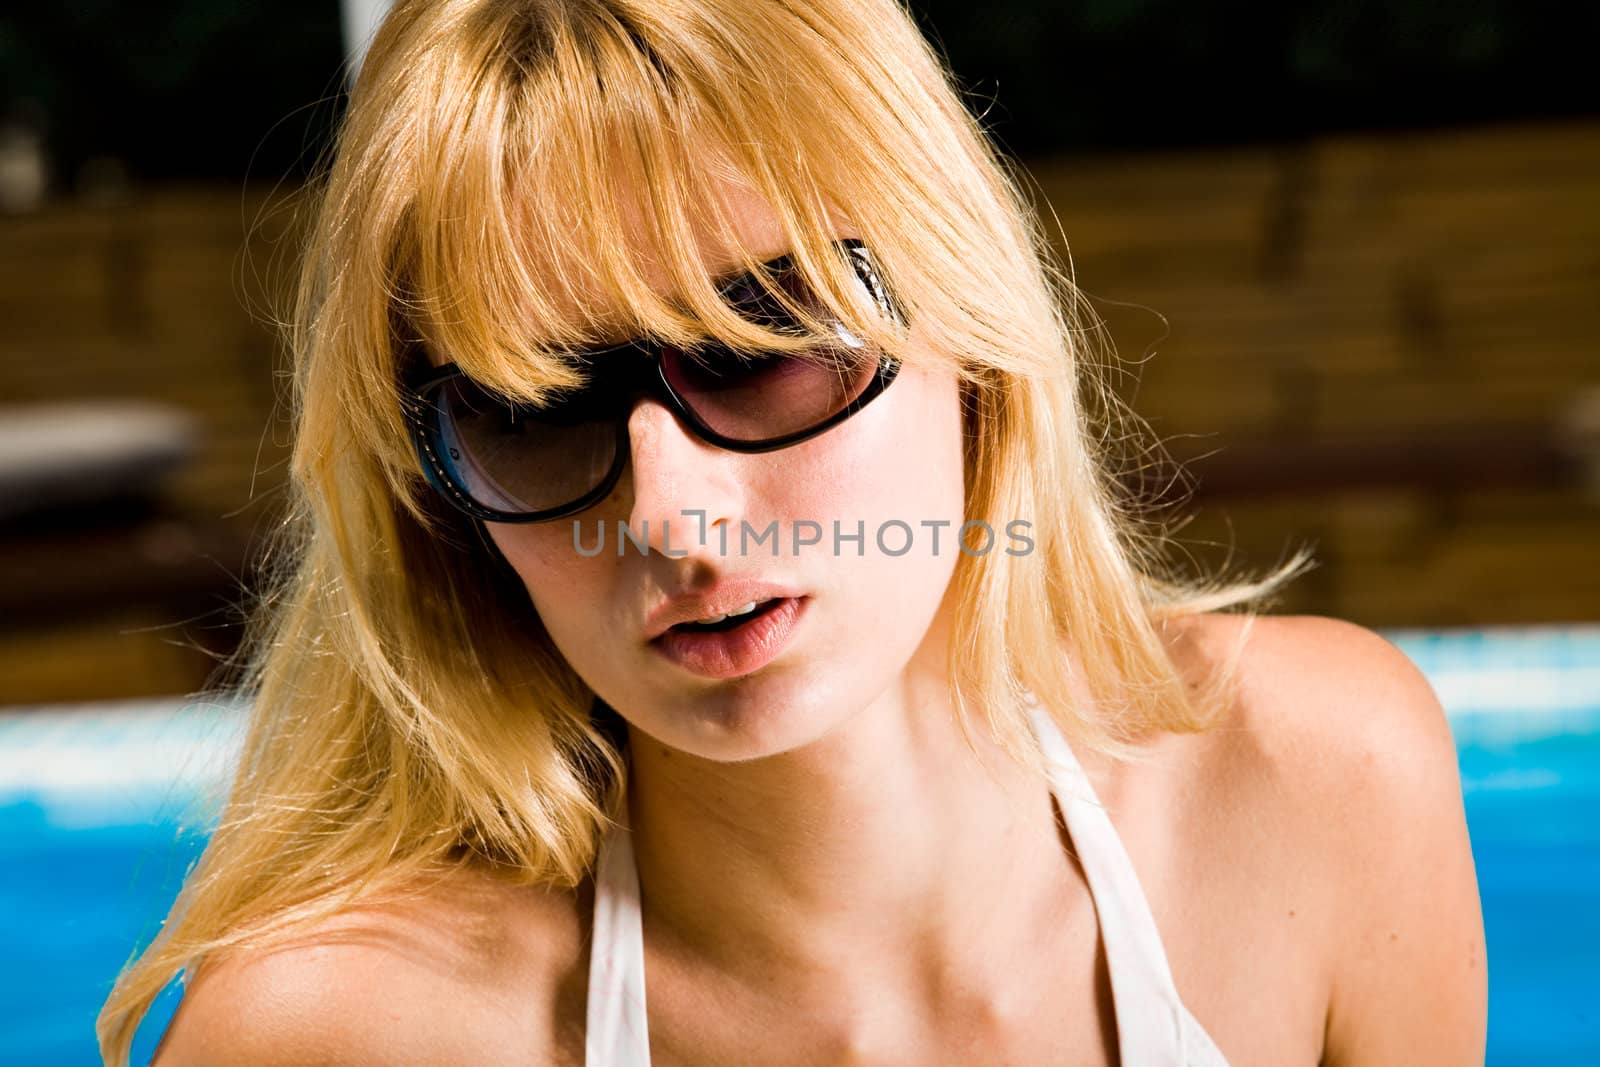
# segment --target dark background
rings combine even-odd
[[[1020,156],[1272,141],[1329,131],[1431,128],[1449,124],[1595,114],[1600,108],[1600,79],[1593,77],[1593,50],[1600,37],[1600,5],[1506,0],[1326,0],[1320,3],[1261,3],[1256,0],[1084,0],[1076,2],[926,0],[912,5],[925,29],[939,42],[988,126]],[[78,0],[65,4],[19,3],[0,14],[0,109],[40,123],[64,185],[96,155],[118,158],[140,179],[202,178],[276,180],[305,174],[339,112],[341,45],[338,5],[332,0],[197,0],[148,6],[117,0]]]

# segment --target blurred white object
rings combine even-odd
[[[0,518],[63,504],[89,502],[100,497],[121,497],[143,492],[192,456],[197,438],[196,418],[170,405],[134,400],[107,400],[0,407]]]
[[[17,214],[34,211],[42,204],[48,183],[48,177],[42,136],[31,124],[17,120],[7,120],[0,128],[0,211]]]
[[[342,23],[348,67],[349,80],[353,83],[358,72],[367,47],[375,31],[390,7],[390,0],[341,0]]]

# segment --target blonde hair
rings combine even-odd
[[[554,647],[515,578],[426,486],[403,421],[395,380],[419,340],[500,391],[532,399],[576,379],[561,350],[632,332],[683,343],[711,335],[739,345],[793,345],[731,314],[718,297],[694,234],[729,226],[726,206],[705,193],[723,179],[741,180],[774,209],[804,277],[847,324],[910,362],[937,362],[959,373],[965,409],[968,518],[1034,521],[1032,554],[962,554],[956,571],[950,690],[964,730],[974,715],[1019,759],[1038,760],[1020,702],[1032,692],[1074,742],[1125,755],[1147,730],[1203,730],[1224,703],[1230,663],[1192,694],[1166,648],[1166,619],[1250,602],[1288,577],[1299,561],[1260,581],[1181,581],[1165,566],[1161,528],[1142,520],[1108,474],[1123,425],[1095,376],[1081,307],[1019,182],[963,105],[938,57],[894,0],[401,0],[376,35],[351,98],[303,267],[291,338],[297,426],[292,468],[293,509],[278,550],[283,569],[250,634],[251,725],[223,817],[158,938],[122,973],[97,1022],[105,1062],[125,1064],[135,1028],[163,986],[210,954],[300,928],[349,904],[470,862],[518,879],[572,887],[590,871],[600,836],[624,803],[625,748],[593,713],[594,695]],[[917,339],[860,306],[832,245],[841,217],[866,244]],[[660,263],[676,294],[669,300],[644,280],[641,259]],[[1078,708],[1071,662],[1079,667],[1094,713]],[[749,268],[762,250],[738,247]]]

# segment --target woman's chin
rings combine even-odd
[[[637,724],[658,742],[684,755],[722,763],[742,762],[779,755],[804,746],[827,734],[836,724],[829,719],[838,713],[838,706],[819,705],[817,688],[797,695],[790,684],[755,685],[730,687],[683,701],[656,722]]]

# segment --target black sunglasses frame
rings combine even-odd
[[[878,364],[866,387],[840,410],[814,426],[757,442],[729,438],[710,427],[669,383],[660,346],[641,341],[576,354],[581,358],[607,357],[608,396],[617,401],[615,459],[596,487],[568,504],[527,512],[505,512],[482,505],[452,476],[440,453],[442,447],[439,396],[443,385],[467,375],[453,362],[436,367],[423,363],[406,370],[402,384],[403,409],[421,465],[430,484],[450,504],[477,520],[514,524],[550,521],[578,514],[603,500],[616,486],[631,454],[627,423],[634,404],[641,397],[653,398],[667,407],[694,436],[717,447],[737,453],[755,454],[779,450],[815,437],[853,416],[890,386],[901,365],[886,353],[880,353]],[[902,316],[874,277],[866,279],[882,309],[903,322]],[[765,271],[776,275],[791,268],[790,257],[784,256],[762,265]],[[855,259],[867,250],[860,241],[849,239],[835,242]],[[724,288],[746,280],[741,276]]]

